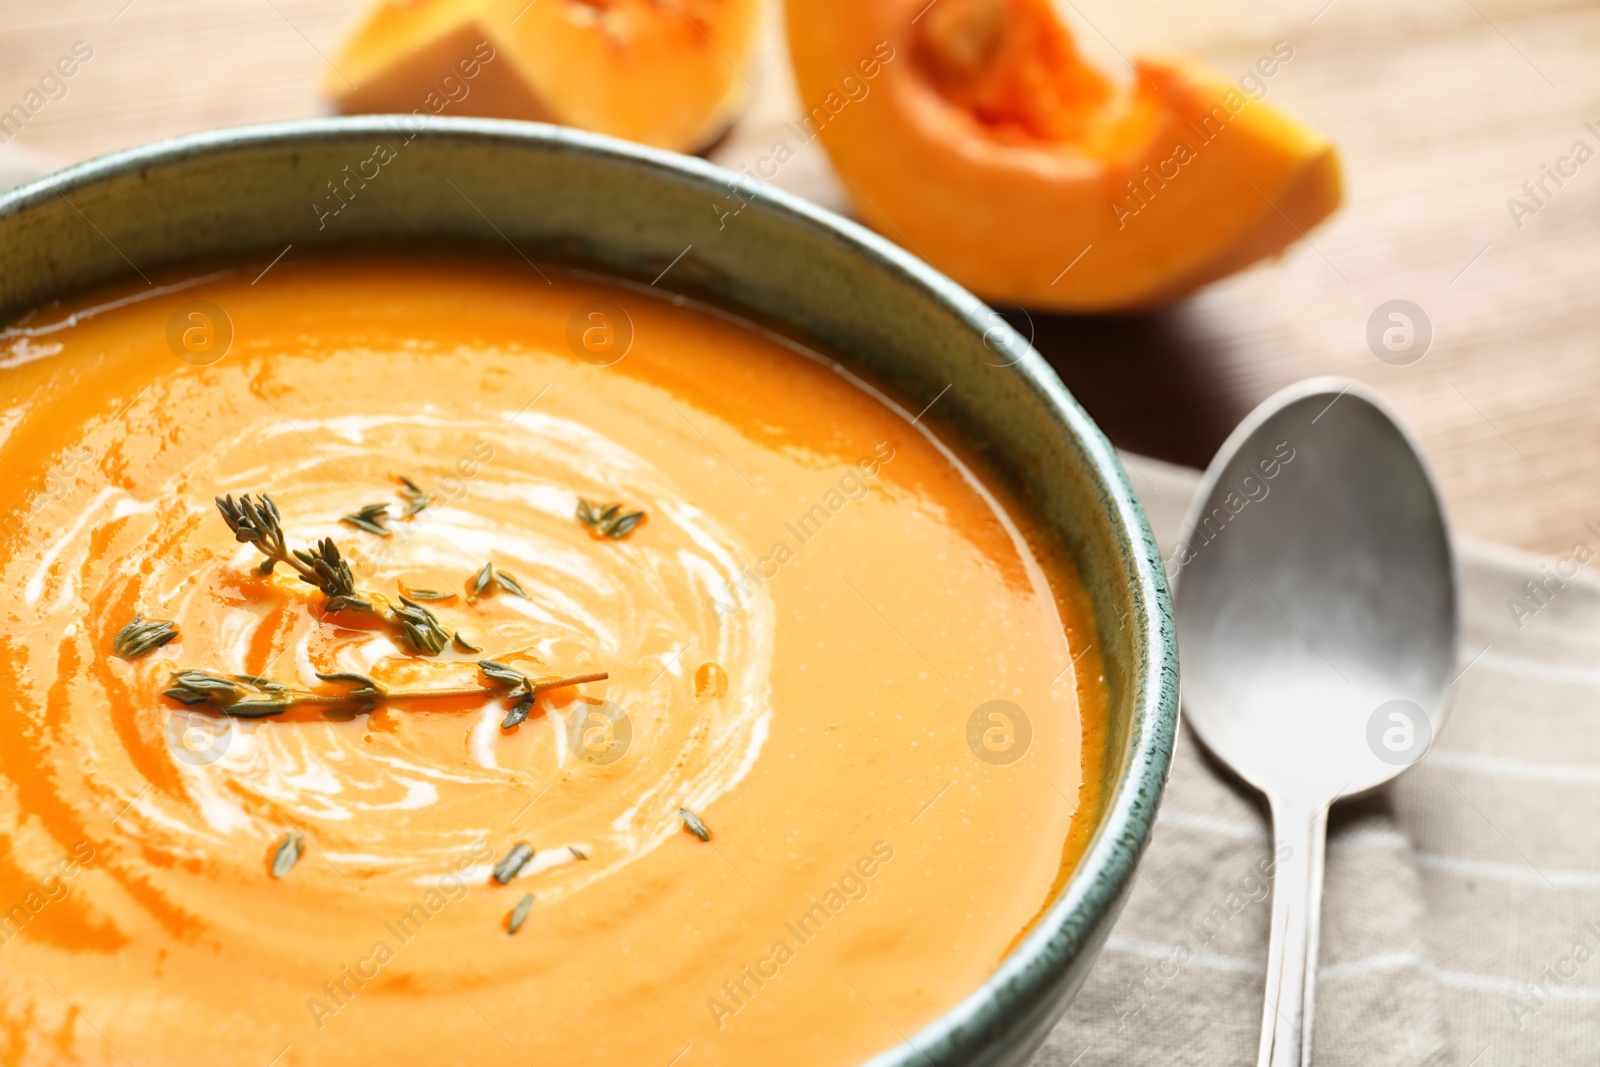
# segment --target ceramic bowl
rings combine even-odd
[[[409,127],[395,117],[317,120],[207,133],[104,156],[0,195],[0,320],[70,292],[188,261],[259,257],[339,245],[423,241],[513,248],[531,261],[557,262],[648,283],[664,273],[664,285],[808,340],[917,407],[941,396],[934,415],[941,433],[957,436],[1073,554],[1093,602],[1111,704],[1105,803],[1088,852],[1041,919],[987,980],[927,1028],[870,1061],[870,1067],[1021,1065],[1042,1042],[1089,970],[1131,886],[1167,774],[1177,718],[1177,659],[1168,592],[1157,547],[1112,447],[1037,353],[981,301],[892,243],[809,203],[708,163],[572,130],[536,124],[460,119]]]

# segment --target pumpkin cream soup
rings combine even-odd
[[[157,279],[37,311],[0,333],[4,628],[0,632],[0,1008],[6,1064],[401,1064],[854,1065],[905,1040],[980,985],[1058,891],[1093,825],[1105,703],[1087,603],[1068,561],[916,414],[835,363],[685,300],[508,262],[409,251],[316,258],[294,252],[275,265]]]

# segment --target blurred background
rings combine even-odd
[[[1582,141],[1600,151],[1600,5],[1558,0],[1283,0],[1273,4],[1223,0],[1062,0],[1057,5],[1083,49],[1106,69],[1128,72],[1128,57],[1154,51],[1193,52],[1233,78],[1282,41],[1294,50],[1270,83],[1271,102],[1329,135],[1343,155],[1345,206],[1284,254],[1157,311],[1101,317],[1003,311],[1041,350],[1117,445],[1199,468],[1252,405],[1286,383],[1321,372],[1352,376],[1380,389],[1415,427],[1432,457],[1459,532],[1542,552],[1565,552],[1600,515],[1600,299],[1600,161],[1585,161],[1558,185],[1547,181],[1532,213],[1510,206]],[[193,131],[333,113],[320,88],[365,7],[359,0],[0,0],[0,112],[25,99],[65,55],[81,60],[61,92],[0,133],[0,178]],[[756,88],[752,105],[708,155],[734,168],[759,158],[799,112],[777,14],[771,13],[760,49],[739,70]],[[1394,299],[1415,303],[1432,333],[1422,358],[1401,367],[1379,358],[1368,341],[1368,320]],[[812,142],[773,182],[838,211],[848,209],[821,145]]]

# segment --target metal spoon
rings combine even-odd
[[[1314,987],[1328,808],[1334,801],[1384,784],[1424,753],[1443,722],[1457,645],[1458,619],[1455,565],[1439,495],[1419,448],[1377,395],[1354,381],[1314,378],[1265,400],[1229,437],[1207,471],[1173,563],[1185,718],[1208,749],[1269,799],[1277,848],[1259,1067],[1308,1067],[1311,1061]]]

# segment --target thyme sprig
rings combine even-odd
[[[116,655],[128,660],[140,657],[164,645],[179,636],[178,624],[174,621],[147,620],[140,614],[136,613],[135,617],[118,632],[113,641],[113,649]]]
[[[316,587],[329,597],[331,611],[333,601],[341,601],[340,606],[371,611],[372,605],[357,594],[353,574],[333,541],[326,537],[310,551],[288,549],[281,523],[281,514],[269,495],[262,494],[258,501],[243,493],[236,503],[231,495],[215,498],[218,509],[237,541],[253,545],[266,557],[257,570],[264,575],[271,574],[279,562],[296,571],[301,580]]]
[[[645,517],[645,512],[641,510],[623,513],[621,503],[598,504],[580,497],[576,514],[578,520],[600,536],[619,540],[626,537]]]
[[[257,500],[244,493],[236,502],[231,495],[216,498],[217,507],[238,541],[254,545],[266,558],[259,567],[259,574],[270,574],[279,562],[293,569],[303,581],[314,586],[328,597],[328,611],[351,610],[373,613],[400,630],[415,651],[436,656],[454,636],[429,609],[401,593],[399,607],[357,589],[352,571],[333,540],[325,537],[309,551],[288,549],[278,508],[269,496],[262,494]],[[346,519],[360,519],[363,514],[388,505],[373,505]]]
[[[487,685],[408,689],[389,689],[367,675],[354,672],[317,673],[321,681],[349,686],[339,692],[318,692],[296,689],[263,677],[239,674],[223,675],[197,669],[183,669],[175,673],[163,695],[189,706],[205,705],[225,715],[238,718],[263,718],[281,715],[291,707],[315,705],[330,706],[357,711],[372,711],[380,704],[396,701],[423,700],[469,696],[508,696],[516,702],[512,710],[526,700],[530,709],[538,693],[551,689],[607,679],[606,671],[580,675],[530,677],[494,661],[483,661],[498,669],[494,675],[480,663]]]

